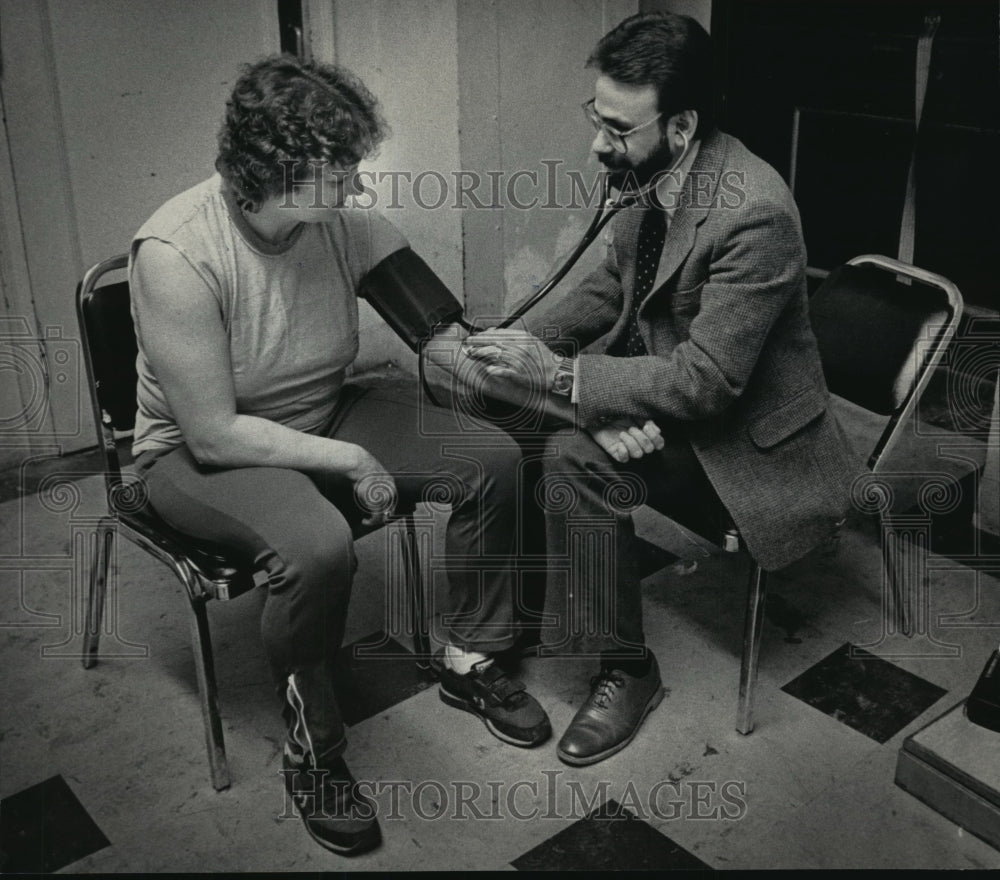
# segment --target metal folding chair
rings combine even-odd
[[[120,533],[169,567],[183,584],[190,604],[193,648],[212,782],[217,791],[230,786],[206,605],[210,599],[229,600],[255,587],[253,570],[222,547],[206,544],[175,531],[158,517],[147,503],[141,482],[121,470],[115,433],[132,432],[135,423],[137,374],[136,369],[137,344],[130,309],[130,291],[126,280],[108,283],[106,277],[127,267],[127,255],[120,255],[91,267],[77,288],[76,305],[99,447],[103,451],[108,513],[97,525],[97,550],[90,574],[83,656],[83,667],[90,668],[96,664],[105,603],[109,567],[115,534]],[[424,663],[429,656],[428,629],[413,507],[399,511],[406,528],[400,544],[418,661]]]
[[[940,275],[879,255],[860,255],[832,272],[810,298],[810,318],[818,343],[825,377],[831,393],[888,420],[867,461],[868,472],[877,473],[901,437],[919,399],[955,334],[963,309],[962,296],[955,285]],[[754,729],[753,709],[765,607],[767,573],[752,556],[745,619],[736,730],[747,735]],[[729,553],[748,549],[728,514],[723,508],[710,517],[711,523],[687,521],[675,511],[661,511]],[[912,635],[912,621],[908,619],[898,569],[891,554],[882,553],[893,595],[893,611],[899,632]]]

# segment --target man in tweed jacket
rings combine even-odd
[[[542,381],[543,393],[575,404],[577,427],[555,432],[547,442],[542,483],[532,495],[544,500],[549,560],[571,557],[570,524],[610,522],[615,536],[590,564],[558,572],[551,564],[545,605],[561,622],[544,640],[561,651],[600,652],[601,668],[589,697],[559,742],[558,757],[571,764],[593,764],[626,746],[663,695],[658,665],[645,645],[631,510],[645,499],[656,506],[724,507],[764,569],[778,569],[802,556],[828,536],[847,510],[851,465],[844,439],[831,411],[815,340],[808,321],[804,247],[797,208],[781,177],[736,139],[716,129],[712,120],[711,49],[708,35],[691,18],[650,13],[629,18],[602,39],[587,64],[598,69],[594,100],[585,108],[598,131],[592,148],[619,186],[655,183],[655,198],[621,211],[612,224],[613,239],[602,265],[559,302],[527,313],[526,329],[486,331],[467,340],[468,355],[518,363],[518,373],[500,368],[509,381]],[[659,209],[666,215],[667,229],[651,286],[648,245],[639,243],[644,217]],[[580,350],[604,337],[603,353]],[[601,567],[614,547],[613,571]],[[643,287],[648,291],[636,310],[632,306]]]

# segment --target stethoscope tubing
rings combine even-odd
[[[655,189],[659,182],[659,177],[637,190],[621,192],[616,200],[610,198],[610,177],[605,173],[602,183],[601,202],[589,226],[576,246],[558,270],[552,274],[539,290],[517,308],[513,313],[496,325],[497,329],[506,329],[521,318],[551,292],[572,268],[605,226],[621,209],[636,205]],[[666,173],[669,174],[676,170],[689,152],[691,141],[685,137],[684,149]],[[461,317],[460,324],[472,333],[479,329]]]
[[[550,293],[572,268],[608,222],[625,204],[620,198],[616,203],[610,199],[610,186],[606,175],[602,183],[601,202],[589,226],[574,249],[561,266],[544,284],[540,289],[497,326],[500,329],[508,328]]]

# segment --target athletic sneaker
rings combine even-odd
[[[534,747],[546,741],[551,735],[551,726],[547,715],[535,698],[528,694],[523,683],[508,676],[499,665],[488,660],[474,664],[471,671],[463,676],[441,665],[437,668],[440,679],[439,695],[442,701],[451,706],[471,713],[481,718],[491,733],[504,742],[521,747]]]
[[[321,751],[322,757],[316,760],[316,737],[324,725],[309,727],[303,691],[308,692],[309,677],[303,674],[293,673],[288,678],[284,716],[288,727],[283,757],[282,773],[286,789],[310,836],[323,847],[342,856],[353,856],[374,849],[381,841],[376,804],[359,793],[357,785],[341,756],[331,757],[338,744]],[[338,735],[343,738],[342,728]]]
[[[309,755],[297,756],[286,746],[283,758],[283,774],[286,788],[310,836],[323,847],[342,856],[354,856],[368,851],[379,845],[381,837],[377,816],[377,805],[369,799],[359,796],[356,783],[342,757],[333,758],[325,767],[315,767]]]

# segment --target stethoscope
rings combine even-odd
[[[677,171],[690,151],[691,138],[681,130],[678,134],[683,138],[684,146],[679,156],[666,171],[657,173],[650,182],[639,188],[620,191],[618,198],[612,198],[609,175],[605,172],[601,185],[601,202],[589,226],[575,247],[563,263],[549,278],[536,293],[518,307],[513,313],[496,325],[497,329],[507,329],[548,295],[573,267],[609,221],[621,210],[644,202],[647,196],[655,190],[663,178]],[[458,320],[462,327],[472,333],[480,330],[463,318]]]
[[[677,171],[690,151],[691,139],[685,132],[679,132],[684,141],[684,146],[680,154],[667,170],[654,175],[651,181],[639,188],[620,191],[617,197],[612,199],[610,177],[606,172],[601,182],[601,201],[586,231],[563,263],[534,294],[494,327],[498,329],[507,329],[549,294],[568,273],[610,220],[621,210],[642,203],[657,187],[663,178]],[[418,372],[421,384],[432,403],[439,405],[426,378],[424,367],[424,359],[422,355],[418,360]],[[475,325],[462,315],[455,322],[472,335],[485,329]]]

